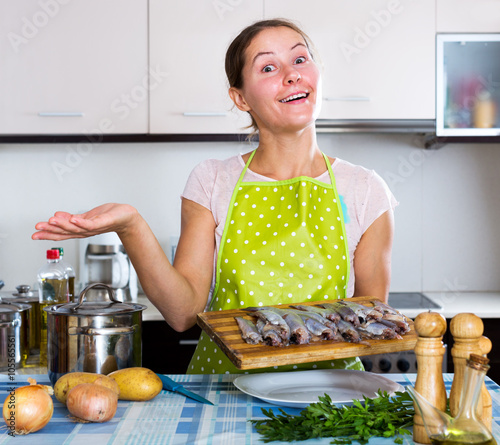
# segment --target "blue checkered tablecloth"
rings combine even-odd
[[[54,413],[52,419],[41,431],[25,436],[10,437],[5,430],[0,436],[0,444],[19,445],[23,444],[40,445],[47,445],[153,444],[240,445],[262,443],[259,435],[248,420],[264,418],[260,408],[270,409],[276,407],[239,391],[232,383],[238,375],[172,375],[173,380],[181,383],[185,388],[202,396],[213,402],[214,406],[199,403],[176,393],[163,391],[155,398],[148,402],[133,402],[119,401],[117,413],[111,421],[100,424],[92,423],[86,424],[76,423],[72,421],[66,408],[54,398]],[[50,385],[47,375],[15,375],[13,382],[5,375],[0,375],[0,401],[2,405],[12,387],[25,385],[29,376],[35,378],[38,383]],[[494,435],[500,439],[500,387],[487,377],[486,383],[493,400]],[[416,374],[387,374],[385,376],[403,385],[414,384]],[[392,445],[394,439],[372,438],[370,444]],[[331,439],[296,442],[298,444],[313,444],[318,445],[329,444]],[[444,374],[445,382],[448,391],[451,386],[453,374]],[[281,408],[290,413],[299,414],[301,410],[293,408]],[[414,444],[410,436],[405,436],[404,444]],[[279,445],[283,442],[271,442],[275,445]]]

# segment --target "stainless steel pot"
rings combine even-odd
[[[31,306],[28,312],[28,321],[27,325],[28,337],[29,353],[35,355],[40,353],[41,316],[38,292],[32,292],[29,285],[20,285],[16,287],[17,291],[1,297],[2,302],[27,304]]]
[[[6,371],[14,373],[16,369],[25,365],[28,355],[29,348],[28,345],[28,312],[31,306],[24,304],[2,302],[0,305],[0,371]]]
[[[147,307],[143,305],[120,302],[116,299],[112,288],[102,283],[95,283],[88,286],[81,292],[78,302],[53,305],[43,308],[47,313],[47,364],[49,377],[53,385],[64,374],[77,371],[107,374],[115,370],[142,365],[142,311]],[[108,291],[109,300],[103,301],[85,301],[85,293],[97,287],[104,288]]]

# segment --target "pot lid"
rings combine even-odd
[[[18,313],[22,312],[31,308],[31,306],[27,304],[11,303],[2,301],[1,303],[0,301],[0,313]]]
[[[39,302],[38,292],[35,293],[31,291],[29,285],[20,285],[16,287],[17,292],[11,292],[2,294],[0,300],[10,303],[14,302],[17,303],[35,303]]]
[[[14,297],[23,298],[38,298],[38,292],[36,292],[37,295],[34,294],[29,285],[20,285],[16,287],[17,291],[12,294]]]
[[[78,316],[121,315],[139,312],[147,308],[147,306],[140,304],[122,302],[115,299],[113,290],[110,286],[100,283],[95,283],[86,287],[81,293],[79,297],[79,302],[75,303],[69,303],[57,304],[45,307],[44,310],[50,313]],[[92,288],[105,288],[108,292],[109,300],[103,301],[84,301],[86,292]]]
[[[129,314],[141,311],[146,309],[146,305],[117,302],[99,301],[101,302],[90,301],[92,302],[84,302],[83,304],[77,303],[68,303],[51,305],[44,308],[44,310],[50,313],[78,316],[116,315]]]

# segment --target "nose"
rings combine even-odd
[[[297,70],[293,69],[291,69],[286,73],[285,82],[285,83],[292,84],[297,83],[301,78],[300,74]]]

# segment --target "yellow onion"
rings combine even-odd
[[[70,390],[67,397],[66,405],[70,413],[77,418],[85,421],[96,422],[105,422],[111,420],[114,416],[117,410],[118,394],[114,391],[101,385],[92,383],[83,383],[77,385]]]
[[[53,414],[53,402],[50,396],[53,392],[51,387],[37,384],[34,379],[29,378],[30,385],[17,388],[12,390],[7,397],[3,406],[3,417],[9,431],[9,435],[23,435],[38,431],[44,427],[49,421]]]

